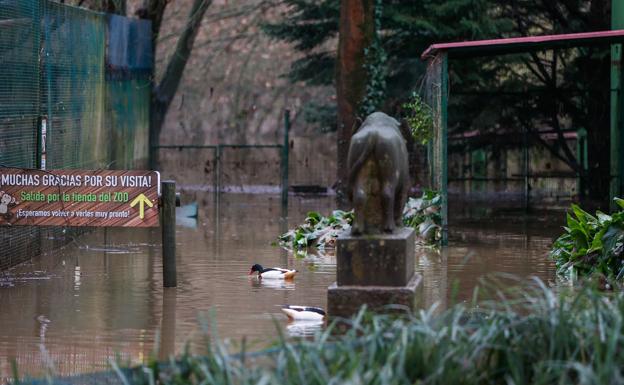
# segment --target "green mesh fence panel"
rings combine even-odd
[[[117,169],[140,168],[146,168],[148,163],[149,113],[150,89],[150,82],[148,78],[139,77],[135,79],[111,79],[107,81],[106,100],[106,125],[109,131],[111,144],[110,149],[111,168]]]
[[[48,116],[47,141],[47,156],[46,167],[50,169],[73,168],[87,169],[94,168],[106,168],[109,152],[108,148],[109,142],[103,127],[105,90],[104,71],[104,62],[106,38],[106,27],[105,16],[87,10],[43,0],[41,28],[43,60],[42,61],[42,79],[41,114]],[[65,229],[52,227],[45,230],[46,238],[57,240],[52,246],[67,241],[85,232],[85,229],[69,228]]]
[[[47,169],[70,168],[94,168],[105,167],[109,160],[108,140],[103,125],[104,113],[103,109],[105,96],[104,63],[106,28],[105,16],[82,9],[51,2],[44,2],[44,15],[42,23],[43,48],[44,52],[42,109],[48,117],[48,143]]]
[[[0,1],[0,69],[0,146],[0,163],[10,166],[21,167],[31,167],[35,165],[36,133],[39,105],[39,9],[38,0]]]
[[[34,0],[0,1],[0,162],[3,166],[24,167],[34,167],[36,160],[37,124],[39,113],[39,54],[40,40],[39,25],[40,13],[39,2]],[[36,228],[4,228],[0,233],[0,271],[29,259],[40,252],[40,230]]]
[[[152,48],[152,30],[149,21],[132,19],[114,15],[107,15],[108,37],[106,56],[106,79],[107,87],[105,111],[107,131],[111,134],[110,158],[114,163],[110,166],[117,169],[132,168],[146,168],[148,163],[149,135],[149,107],[151,87],[151,69],[153,61]]]
[[[45,116],[48,120],[46,169],[138,168],[147,166],[151,60],[151,28],[148,22],[117,17],[117,26],[109,26],[107,15],[46,0],[0,0],[0,124],[0,165],[14,167],[37,167],[39,161],[38,146],[39,118]],[[85,229],[23,227],[9,228],[4,226],[0,230],[0,271],[66,243]],[[106,72],[107,31],[109,27],[114,29],[114,43],[108,54],[115,60],[108,67],[115,67],[116,73]]]

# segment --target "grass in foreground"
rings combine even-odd
[[[121,375],[126,384],[422,384],[624,384],[624,344],[624,293],[605,295],[586,288],[573,292],[557,294],[536,280],[534,287],[509,295],[499,291],[495,293],[496,300],[455,306],[438,314],[434,308],[405,317],[373,316],[362,313],[352,321],[352,328],[344,335],[332,335],[332,327],[310,340],[287,340],[282,337],[275,349],[259,355],[228,351],[223,344],[208,344],[209,354],[205,356],[184,355],[168,365],[151,364],[134,371],[132,376]]]

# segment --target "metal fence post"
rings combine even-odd
[[[175,205],[176,198],[175,189],[175,181],[161,181],[162,203],[161,213],[162,219],[161,225],[162,231],[162,250],[163,272],[163,283],[164,287],[177,287],[176,251],[175,242],[176,244],[175,225],[176,220]]]
[[[215,210],[219,216],[220,205],[221,183],[222,183],[221,178],[221,169],[222,147],[219,143],[216,148],[215,166],[216,178],[215,202]]]
[[[430,60],[428,65],[434,72],[429,76],[433,76],[432,80],[433,84],[430,90],[432,107],[434,112],[434,128],[431,146],[432,158],[432,186],[439,192],[441,199],[441,209],[440,213],[442,222],[442,233],[441,246],[448,246],[448,147],[447,143],[448,137],[448,129],[447,125],[448,111],[448,56],[446,52],[442,52]]]
[[[525,212],[528,212],[530,208],[530,161],[529,142],[528,131],[526,127],[523,130],[523,158],[524,190],[524,206]]]
[[[611,49],[610,105],[610,173],[611,177],[610,188],[610,209],[614,211],[617,207],[613,198],[618,197],[623,193],[623,177],[624,161],[622,157],[622,153],[624,149],[624,121],[622,109],[624,105],[624,99],[622,95],[624,76],[624,68],[622,67],[623,49],[623,44],[612,44]],[[624,28],[624,0],[613,0],[611,5],[612,9],[611,26],[613,30]]]
[[[289,171],[288,167],[289,161],[289,143],[290,117],[290,110],[286,109],[284,115],[284,141],[282,146],[281,163],[281,177],[282,175],[281,185],[282,189],[281,194],[281,199],[282,209],[287,208],[288,204],[288,176]]]

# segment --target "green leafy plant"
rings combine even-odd
[[[354,211],[347,211],[335,210],[330,216],[326,217],[317,212],[309,212],[303,224],[279,236],[279,245],[297,251],[303,251],[311,247],[321,250],[328,248],[334,248],[336,239],[340,232],[350,229],[353,219]],[[420,198],[409,198],[404,208],[402,221],[404,225],[416,229],[419,241],[425,245],[438,245],[441,238],[441,217],[440,212],[441,198],[438,192],[431,190],[425,190]]]
[[[549,255],[555,262],[558,274],[568,277],[600,275],[610,281],[614,280],[619,281],[624,277],[624,210],[624,200],[617,198],[615,200],[620,209],[610,215],[597,211],[595,216],[590,214],[573,204],[570,211],[566,216],[566,224],[563,234],[554,242]]]
[[[340,232],[350,228],[353,220],[353,211],[334,210],[331,215],[326,217],[317,212],[313,211],[308,213],[303,224],[279,236],[280,245],[297,250],[303,250],[309,247],[314,247],[320,249],[329,248],[333,248],[335,244],[335,240]]]
[[[407,112],[407,116],[405,118],[409,126],[410,131],[415,141],[423,145],[427,144],[432,137],[433,129],[433,112],[431,108],[417,93],[413,93],[409,101],[402,105],[403,109]]]
[[[431,190],[425,190],[420,198],[409,198],[403,210],[403,223],[407,226],[416,229],[420,242],[426,245],[438,245],[441,239],[442,223],[442,218],[440,213],[441,205],[441,196],[437,191]]]
[[[386,80],[388,72],[387,64],[388,56],[382,44],[380,35],[383,10],[383,0],[375,0],[375,32],[373,40],[369,47],[365,48],[365,60],[364,67],[368,75],[368,79],[363,99],[360,105],[361,115],[366,116],[380,109],[386,97],[386,91],[387,85]]]

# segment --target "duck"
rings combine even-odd
[[[254,264],[251,268],[249,275],[250,275],[257,271],[259,278],[276,279],[291,279],[295,276],[298,271],[293,269],[286,269],[277,267],[269,268],[264,268],[259,264]]]
[[[324,319],[326,315],[325,310],[319,307],[302,306],[290,305],[283,305],[281,309],[288,317],[291,320],[314,321],[319,321]]]

